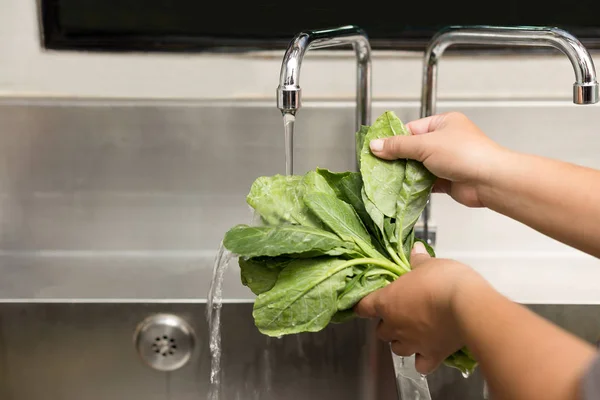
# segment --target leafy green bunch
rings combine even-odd
[[[414,227],[426,205],[436,177],[419,162],[412,160],[382,160],[371,153],[369,143],[374,139],[410,134],[401,121],[392,111],[384,112],[371,126],[363,126],[356,134],[356,146],[360,172],[334,172],[319,168],[303,175],[259,177],[252,186],[246,201],[261,218],[261,226],[238,225],[227,231],[223,245],[239,258],[242,283],[257,295],[253,310],[254,323],[263,334],[271,336],[320,331],[330,323],[341,323],[354,317],[353,307],[366,295],[385,286],[411,270],[410,255],[415,239]],[[461,349],[447,359],[446,364],[469,374],[477,366],[467,349]],[[436,257],[433,249],[424,242],[431,256]]]

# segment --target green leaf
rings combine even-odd
[[[345,261],[334,258],[321,257],[305,260],[294,260],[280,272],[277,281],[272,289],[259,295],[254,304],[253,316],[256,324],[261,333],[270,336],[277,336],[305,332],[316,332],[324,329],[338,310],[337,305],[338,293],[342,291],[346,284],[346,277],[352,274],[353,267],[344,267]]]
[[[352,282],[352,285],[348,285],[338,300],[337,306],[339,310],[345,310],[353,307],[364,297],[374,291],[386,286],[389,282],[385,277],[385,275],[376,275],[362,280],[360,274],[356,280]]]
[[[477,366],[478,362],[474,358],[468,349],[466,347],[457,351],[448,357],[444,360],[444,364],[449,367],[458,369],[466,376],[471,375]]]
[[[384,215],[392,218],[396,217],[397,203],[397,197],[400,192],[404,178],[405,160],[395,160],[391,161],[381,159],[372,154],[370,150],[370,142],[375,139],[383,138],[398,135],[409,135],[409,133],[398,117],[393,112],[389,111],[381,115],[370,128],[365,138],[360,156],[360,170],[367,196]]]
[[[397,198],[397,210],[396,221],[397,235],[399,239],[399,243],[404,243],[425,208],[434,183],[436,178],[433,174],[426,169],[422,163],[412,160],[408,160],[406,166],[404,178],[400,192]]]
[[[305,186],[303,182],[304,176],[291,176],[276,175],[269,177],[260,177],[255,180],[247,197],[247,203],[258,212],[266,224],[271,225],[286,224],[284,223],[322,228],[323,226],[319,219],[310,213],[302,201],[305,191]]]
[[[368,228],[373,225],[373,221],[368,213],[362,200],[362,195],[361,195],[363,188],[362,180],[359,173],[351,173],[341,179],[338,186],[341,194],[338,197],[345,201],[353,207],[366,227]]]
[[[384,257],[371,245],[371,238],[364,225],[353,208],[347,203],[334,196],[328,195],[324,193],[311,193],[304,196],[304,201],[308,208],[326,225],[341,238],[347,242],[354,241],[366,256],[377,258]]]
[[[363,148],[365,140],[365,138],[370,128],[370,127],[365,125],[361,125],[359,131],[355,133],[355,138],[357,162],[358,162],[360,166],[361,158],[361,152]]]
[[[369,233],[377,237],[379,233],[367,212],[361,199],[362,181],[359,172],[342,172],[344,173],[333,172],[326,169],[317,168],[316,171],[311,171],[305,175],[304,181],[307,186],[304,192],[309,193],[320,192],[332,195],[345,202],[350,204]],[[383,249],[380,241],[376,240],[370,243],[375,246],[377,251],[382,252]]]
[[[238,263],[240,267],[240,271],[242,284],[248,287],[254,294],[258,295],[271,289],[275,284],[280,272],[285,266],[292,261],[289,259],[279,260],[275,258],[258,259],[256,258],[247,259],[240,257]]]
[[[332,317],[330,323],[339,324],[347,322],[357,317],[353,309],[349,309],[345,310],[337,311]]]
[[[369,232],[372,238],[371,242],[379,253],[385,254],[385,246],[381,232],[369,214],[362,199],[363,190],[362,180],[359,173],[352,173],[341,179],[339,183],[339,187],[342,194],[341,198],[352,206],[363,223]]]
[[[329,185],[334,192],[335,196],[345,201],[346,201],[345,195],[342,190],[342,180],[347,177],[352,176],[356,177],[360,180],[360,174],[356,172],[333,172],[326,169],[318,168],[314,172],[323,178]]]
[[[316,171],[310,171],[305,174],[302,181],[305,186],[304,189],[304,193],[317,193],[315,192],[323,193],[334,196],[338,196],[335,188],[327,178],[332,179],[334,184],[336,179],[333,177],[334,173],[330,173],[326,178],[321,172],[320,174],[317,169]]]
[[[313,255],[337,255],[349,253],[356,251],[356,247],[353,241],[344,241],[334,234],[326,231],[306,226],[294,225],[264,226],[253,227],[241,224],[232,228],[226,233],[223,244],[230,252],[247,258],[265,256],[273,257],[283,255],[291,255],[309,252]]]
[[[385,236],[385,231],[384,224],[385,216],[375,205],[368,197],[363,186],[363,190],[361,192],[361,197],[366,210],[374,224],[378,227],[380,232]]]
[[[410,232],[408,236],[405,240],[403,244],[403,248],[404,254],[405,254],[408,261],[410,261],[410,255],[414,246],[415,240],[415,234],[414,227]]]
[[[396,223],[391,221],[393,220],[392,219],[388,217],[384,217],[384,231],[386,236],[390,243],[396,243],[398,242],[398,238],[396,234]]]

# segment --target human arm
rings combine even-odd
[[[473,207],[486,207],[518,221],[550,237],[587,253],[600,257],[600,171],[557,160],[515,152],[496,144],[465,116],[459,113],[446,113],[414,121],[407,125],[413,136],[396,136],[370,145],[374,154],[384,159],[409,158],[421,161],[436,175],[441,178],[435,186],[434,191],[447,193],[460,203]]]
[[[523,223],[538,231],[563,243],[600,258],[600,171],[560,161],[538,156],[505,151],[488,177],[479,184],[478,196],[486,207]]]
[[[422,373],[430,373],[449,355],[466,345],[479,363],[493,400],[574,400],[579,399],[582,379],[595,355],[593,346],[548,322],[526,308],[511,301],[500,294],[475,271],[455,261],[430,258],[418,244],[410,260],[414,269],[386,287],[374,292],[362,300],[355,309],[360,317],[381,318],[377,331],[379,338],[391,343],[392,350],[401,357],[416,354],[416,369]]]

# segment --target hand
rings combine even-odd
[[[485,282],[476,272],[461,263],[444,259],[431,258],[421,243],[417,242],[411,255],[412,271],[402,276],[389,285],[366,296],[354,307],[357,315],[364,318],[381,318],[376,332],[380,339],[386,342],[391,342],[391,348],[394,353],[401,356],[409,356],[416,354],[415,362],[417,371],[423,374],[431,373],[451,354],[463,347],[464,343],[456,319],[453,305],[455,295],[458,290],[465,290],[465,286],[470,282]]]
[[[440,178],[434,187],[432,191],[446,193],[461,204],[471,207],[480,207],[484,206],[478,193],[479,187],[487,181],[494,168],[505,151],[490,139],[471,121],[464,114],[453,112],[433,116],[413,121],[406,125],[411,132],[413,136],[396,136],[380,140],[373,140],[370,145],[373,154],[383,159],[389,160],[403,158],[413,159],[422,162],[434,174]]]

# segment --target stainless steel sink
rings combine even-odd
[[[137,101],[23,100],[7,98],[0,103],[0,347],[0,400],[195,399],[207,397],[210,366],[204,310],[214,256],[224,233],[232,225],[250,220],[245,196],[255,177],[284,172],[282,120],[273,102],[160,103]],[[223,399],[396,399],[396,389],[388,348],[373,337],[373,327],[363,320],[330,327],[323,332],[276,339],[265,338],[255,329],[251,315],[253,295],[240,284],[238,271],[232,266],[224,282],[223,333]],[[298,113],[295,170],[299,173],[318,166],[341,171],[353,168],[354,105],[350,103],[309,103]],[[156,314],[178,315],[194,332],[190,356],[181,368],[169,371],[153,369],[137,352],[135,333],[141,322]],[[530,306],[536,311],[592,342],[598,340],[600,306],[544,304]],[[483,383],[478,373],[466,380],[458,372],[444,367],[429,377],[433,399],[482,399]],[[478,123],[499,124],[509,116],[515,124],[544,109],[542,105],[524,110],[521,105],[463,104]],[[374,116],[391,106],[403,120],[418,116],[418,103],[373,104]],[[576,120],[581,108],[563,107],[553,109],[555,119]],[[169,356],[170,343],[183,343],[174,332],[155,337]],[[600,123],[598,114],[589,116],[588,123]],[[561,129],[554,121],[548,121],[548,129]],[[442,231],[437,242],[448,246]]]
[[[103,302],[49,303],[16,302],[0,304],[0,398],[10,400],[60,399],[65,400],[146,399],[205,399],[209,389],[210,360],[208,351],[207,328],[204,316],[205,305],[200,303],[167,301],[150,303]],[[234,303],[223,306],[222,399],[397,399],[392,366],[387,347],[372,337],[373,329],[364,320],[328,327],[324,332],[272,339],[263,336],[255,329],[251,316],[251,304]],[[168,372],[157,370],[146,364],[135,349],[134,336],[137,325],[148,317],[158,314],[172,314],[180,317],[194,329],[196,340],[188,362],[178,369]],[[600,306],[537,305],[531,308],[587,340],[595,341],[600,330]],[[433,400],[474,400],[483,398],[483,384],[479,372],[465,380],[458,371],[442,367],[428,378]]]

